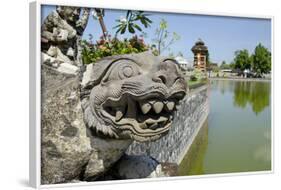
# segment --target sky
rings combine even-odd
[[[233,60],[235,51],[238,50],[246,49],[251,53],[253,53],[254,49],[259,42],[271,51],[271,19],[266,19],[250,18],[236,17],[216,16],[188,14],[162,13],[158,12],[147,12],[152,15],[148,16],[153,22],[149,28],[142,27],[147,36],[144,40],[146,44],[152,44],[152,39],[155,38],[155,31],[159,24],[162,18],[168,22],[168,31],[172,33],[175,32],[180,36],[180,40],[176,41],[170,48],[172,50],[163,52],[164,56],[172,52],[176,56],[180,51],[188,61],[193,61],[193,54],[191,49],[194,44],[199,38],[203,40],[208,48],[211,62],[213,62],[221,64],[222,61],[229,63]],[[110,34],[114,36],[116,29],[112,28],[118,24],[115,20],[126,16],[126,10],[118,10],[106,9],[104,19],[105,24]],[[83,37],[85,39],[89,39],[89,34],[93,34],[93,40],[97,41],[102,34],[102,31],[98,21],[91,16],[89,19],[88,24],[84,32]],[[55,10],[55,6],[45,5],[42,8],[42,22],[51,11]],[[124,38],[134,35],[129,33],[124,35],[120,35],[117,37]],[[136,34],[140,34],[138,31]]]

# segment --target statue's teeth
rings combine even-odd
[[[152,106],[148,103],[140,103],[141,109],[144,114],[148,113],[150,111],[151,107]]]
[[[172,102],[167,102],[166,106],[168,110],[168,111],[172,111],[174,109],[175,103],[176,102],[174,102],[170,101]]]
[[[146,120],[145,123],[149,125],[154,124],[156,121],[153,119],[150,118]]]
[[[164,106],[164,104],[162,102],[158,101],[154,103],[153,106],[154,110],[156,113],[160,113],[162,110]]]
[[[116,112],[115,121],[118,121],[123,117],[124,113],[122,112],[122,108],[118,108]]]
[[[150,100],[149,102],[152,106],[156,101],[155,100]]]

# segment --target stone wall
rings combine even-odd
[[[144,154],[149,155],[161,162],[177,163],[178,164],[181,162],[184,156],[187,152],[192,143],[200,129],[207,118],[209,113],[209,103],[208,99],[209,95],[208,85],[205,85],[194,90],[182,101],[177,111],[173,122],[172,127],[169,132],[166,136],[154,142],[140,143],[135,142],[127,149],[127,154],[132,155],[139,155]]]
[[[63,73],[43,64],[42,65],[41,79],[42,84],[41,88],[42,96],[41,108],[42,112],[41,119],[41,184],[49,184],[67,182],[74,180],[78,180],[81,172],[85,167],[88,162],[90,155],[92,151],[90,139],[87,136],[86,127],[83,121],[83,115],[80,102],[80,96],[79,79],[77,75]]]

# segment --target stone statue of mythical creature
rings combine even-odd
[[[134,140],[142,142],[156,140],[167,134],[172,125],[173,115],[176,110],[176,106],[185,96],[187,92],[187,84],[181,73],[175,60],[162,58],[146,52],[139,54],[133,54],[108,57],[87,66],[82,78],[82,82],[77,86],[78,78],[65,77],[67,81],[61,81],[63,77],[59,76],[44,66],[42,78],[46,79],[43,88],[44,101],[42,105],[42,164],[41,171],[43,184],[70,182],[74,180],[85,181],[108,179],[121,179],[151,177],[161,176],[159,172],[159,163],[151,157],[128,156],[124,153]],[[56,78],[60,82],[60,86],[56,86]]]
[[[148,141],[155,140],[166,134],[171,126],[173,112],[175,111],[175,106],[185,96],[187,88],[187,84],[179,69],[175,60],[169,59],[161,59],[148,53],[143,54],[136,54],[121,56],[109,57],[88,66],[82,82],[82,105],[84,112],[85,121],[88,127],[96,134],[111,137],[118,139],[133,139],[139,141]]]
[[[63,62],[78,65],[82,63],[81,58],[81,49],[80,44],[81,38],[86,27],[88,21],[90,9],[84,8],[80,18],[81,9],[80,7],[58,6],[55,10],[48,15],[44,21],[41,27],[41,51],[48,55],[44,55],[44,59],[49,59],[49,64],[53,64],[55,62]]]
[[[105,155],[103,159],[112,162],[117,161],[131,143],[133,139],[140,142],[157,140],[168,132],[171,126],[174,112],[179,101],[183,99],[187,92],[187,84],[179,69],[176,60],[157,57],[149,53],[143,53],[141,54],[134,54],[109,57],[88,66],[84,74],[81,86],[81,98],[85,124],[89,130],[89,134],[92,144],[96,145],[94,148],[100,152],[104,152],[99,155],[100,159],[102,154]],[[101,138],[106,141],[107,147],[114,147],[115,151],[111,148],[105,151],[104,146],[98,147],[101,142]],[[85,174],[91,178],[92,165],[87,165]],[[116,151],[116,144],[118,144],[118,151]],[[109,154],[112,158],[107,158]]]

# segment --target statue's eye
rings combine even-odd
[[[136,69],[132,68],[134,67],[130,65],[126,65],[122,67],[121,67],[119,71],[119,78],[122,79],[131,77],[135,75],[136,73]]]
[[[107,78],[106,76],[104,82],[114,80],[122,80],[128,78],[133,77],[139,74],[140,72],[140,68],[135,62],[128,60],[120,60],[116,62],[115,62],[112,68],[108,74]]]

